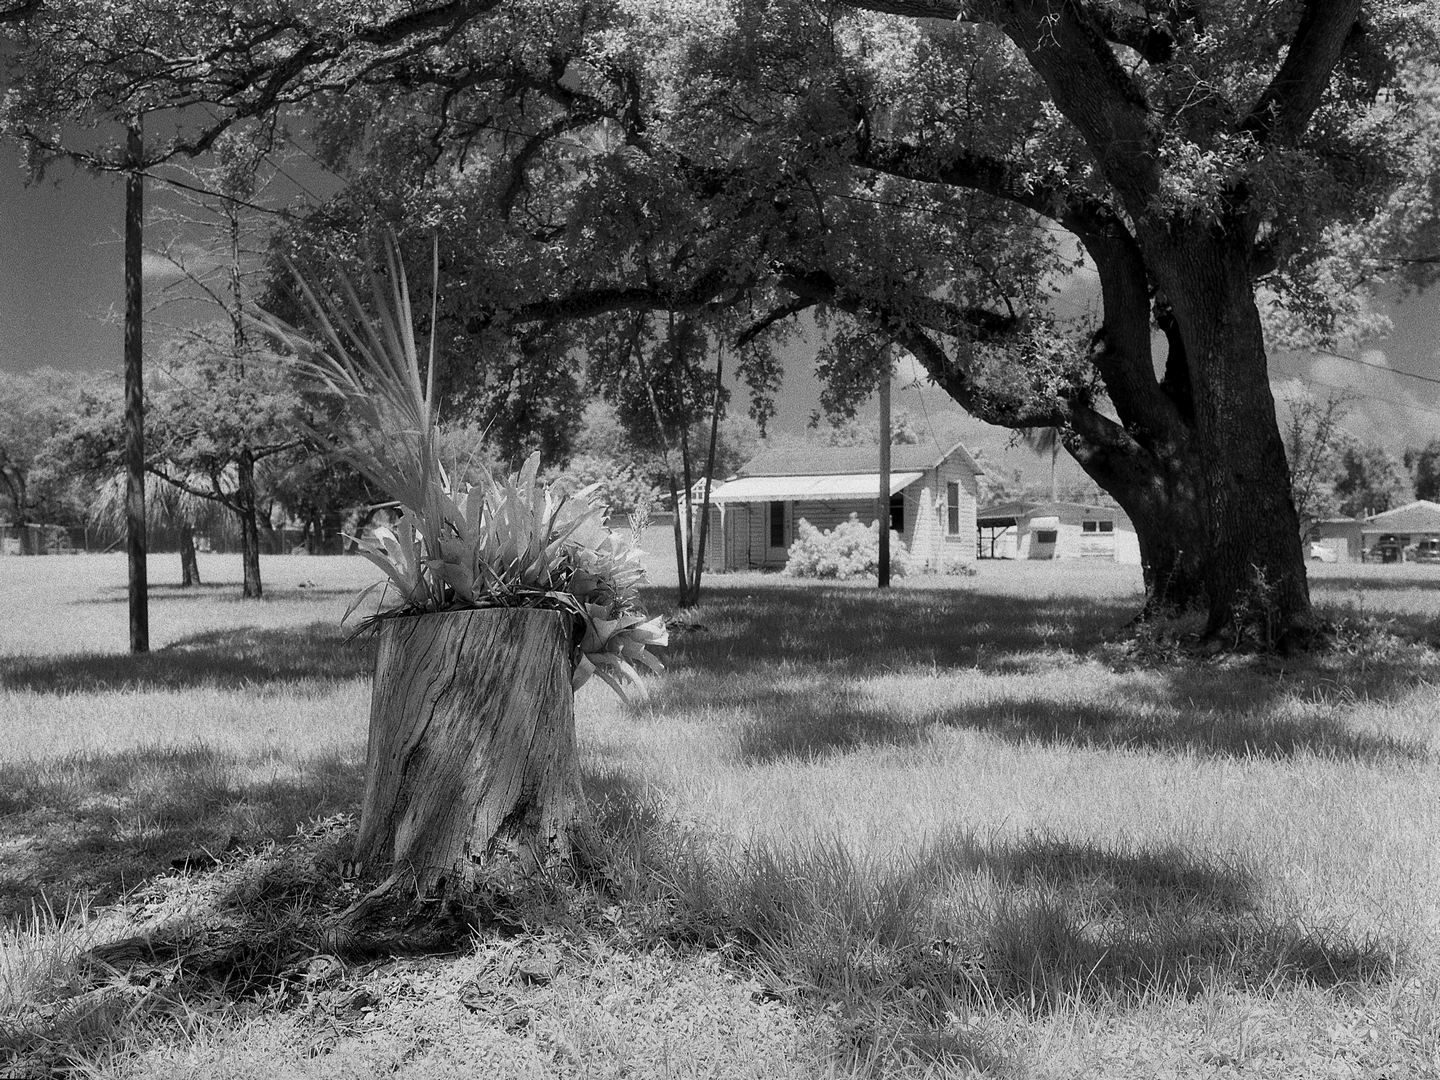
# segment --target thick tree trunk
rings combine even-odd
[[[528,873],[569,856],[571,824],[580,798],[572,693],[572,623],[564,613],[527,609],[486,609],[393,618],[382,623],[372,699],[365,786],[357,854],[367,865],[390,869],[415,884],[421,896],[447,895],[469,890],[486,871],[499,863]]]
[[[178,527],[180,542],[180,556],[182,577],[181,586],[186,588],[200,585],[201,581],[198,566],[198,559],[194,539],[194,526],[187,522],[181,522]]]
[[[241,535],[243,578],[242,595],[247,598],[262,598],[263,590],[260,574],[260,539],[256,513],[256,504],[254,478],[254,459],[247,448],[240,453],[237,465],[237,482],[236,505]]]
[[[1199,478],[1209,542],[1205,571],[1209,616],[1206,633],[1213,638],[1254,636],[1264,646],[1313,633],[1315,628],[1288,468],[1271,393],[1260,318],[1244,257],[1217,243],[1192,242],[1175,245],[1162,261],[1174,286],[1170,299],[1185,342],[1195,409],[1195,443],[1201,465]]]
[[[1145,526],[1136,526],[1147,596],[1140,618],[1171,615],[1203,608],[1206,601],[1205,583],[1206,549],[1194,527],[1193,507],[1178,508],[1147,518],[1142,514]]]
[[[1158,455],[1132,442],[1129,446],[1095,447],[1071,438],[1065,445],[1089,476],[1119,503],[1136,529],[1147,598],[1139,618],[1168,615],[1203,607],[1206,601],[1205,574],[1208,545],[1203,506],[1195,479],[1200,464],[1185,447],[1171,442]]]

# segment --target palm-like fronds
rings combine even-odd
[[[172,484],[151,473],[146,473],[144,479],[145,501],[147,508],[172,525],[205,528],[224,522],[225,510],[218,502]],[[123,529],[127,521],[126,477],[122,472],[105,478],[96,488],[93,500],[85,515],[92,524],[109,529]],[[208,485],[208,477],[186,475],[187,486],[198,489]]]
[[[342,436],[342,455],[368,479],[397,502],[429,517],[437,513],[435,474],[439,466],[434,408],[434,334],[424,374],[414,335],[408,284],[396,242],[388,236],[384,247],[389,281],[383,281],[373,268],[367,271],[371,305],[368,309],[348,275],[338,270],[335,281],[342,300],[337,304],[317,292],[292,263],[288,266],[297,284],[303,304],[319,331],[319,343],[274,315],[257,309],[252,318],[290,349],[295,364],[324,388],[344,399],[353,425]]]
[[[321,295],[292,267],[304,303],[319,332],[319,343],[271,314],[259,310],[252,318],[294,353],[290,361],[345,401],[351,422],[335,432],[347,460],[400,507],[399,521],[358,542],[361,553],[384,571],[400,596],[397,606],[375,617],[470,607],[513,606],[553,607],[571,612],[585,627],[573,676],[577,687],[596,672],[625,697],[646,695],[632,661],[661,671],[648,646],[667,644],[663,620],[645,618],[637,590],[644,577],[637,552],[603,526],[603,510],[588,502],[588,489],[567,498],[541,483],[539,456],[533,454],[516,475],[500,478],[481,468],[479,482],[462,490],[452,484],[441,463],[434,404],[434,333],[424,374],[414,335],[408,286],[396,243],[386,238],[388,282],[369,272],[371,305],[368,309],[347,275],[337,269],[338,304]],[[438,284],[438,247],[434,267]]]

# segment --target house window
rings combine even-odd
[[[1099,529],[1098,531],[1102,533],[1113,533],[1114,529],[1114,522],[1110,520],[1103,520],[1098,522]]]
[[[1093,533],[1098,531],[1098,521],[1088,520],[1082,522],[1082,531],[1086,533]]]
[[[892,495],[890,499],[890,529],[897,533],[903,533],[905,529],[905,507],[903,492]]]
[[[769,546],[773,548],[782,548],[787,546],[785,542],[785,501],[772,501],[769,505]]]
[[[947,485],[947,531],[949,535],[958,535],[960,531],[960,483],[950,481]]]
[[[1034,534],[1035,543],[1043,545],[1048,544],[1055,544],[1057,540],[1057,530],[1036,530]]]

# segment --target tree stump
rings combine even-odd
[[[572,618],[565,613],[533,609],[482,609],[390,618],[380,624],[357,855],[368,867],[390,867],[392,878],[412,882],[421,896],[453,895],[472,889],[481,873],[504,861],[525,874],[566,857],[580,790],[575,741],[572,677]]]

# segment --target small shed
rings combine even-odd
[[[1013,559],[1087,559],[1138,565],[1141,561],[1138,540],[1133,524],[1123,510],[1114,505],[1094,505],[1064,501],[1038,502],[1019,501],[986,507],[977,514],[978,549],[980,558]]]
[[[855,513],[866,524],[874,523],[879,492],[879,447],[779,448],[765,450],[749,461],[735,477],[713,491],[710,499],[719,517],[710,527],[720,543],[707,545],[711,569],[781,568],[785,565],[798,522],[804,520],[822,530],[832,529]],[[938,569],[946,563],[974,561],[975,513],[980,467],[959,442],[945,451],[933,445],[892,445],[889,493],[889,524],[907,546],[918,568]]]
[[[1370,516],[1363,521],[1360,528],[1362,556],[1366,561],[1412,561],[1423,551],[1433,551],[1435,544],[1426,542],[1440,541],[1440,504],[1426,500],[1419,500],[1403,506]]]
[[[1364,548],[1362,530],[1365,524],[1362,518],[1335,517],[1316,520],[1306,533],[1306,558],[1327,561],[1346,562],[1361,561]]]

